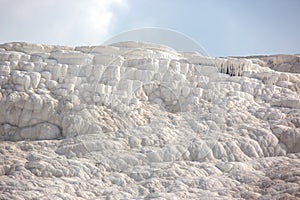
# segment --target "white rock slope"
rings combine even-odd
[[[136,42],[125,42],[106,46],[67,47],[19,43],[0,44],[0,199],[175,199],[296,199],[300,197],[300,55],[283,55],[237,58],[230,57],[226,58],[205,57],[197,53],[185,52],[178,52],[166,46]]]

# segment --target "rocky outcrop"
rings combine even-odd
[[[21,43],[9,43],[0,45],[0,177],[1,198],[8,199],[52,199],[139,199],[143,198],[180,199],[197,199],[201,198],[216,199],[284,199],[300,197],[299,177],[300,139],[300,75],[298,69],[298,56],[267,56],[236,58],[231,57],[221,58],[207,57],[197,53],[179,52],[162,45],[134,42],[125,42],[104,46],[67,47]]]
[[[217,58],[204,56],[197,53],[188,53],[190,54],[185,53],[185,54],[188,59],[188,61],[194,64],[204,66],[214,66],[218,68],[219,72],[228,74],[231,76],[242,76],[245,71],[249,71],[251,68],[252,62],[250,59],[240,58],[241,59],[227,57],[229,58]]]

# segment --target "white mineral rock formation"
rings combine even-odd
[[[189,52],[178,52],[166,46],[136,42],[125,42],[104,46],[65,47],[22,43],[9,43],[0,45],[0,199],[178,199],[300,199],[300,55],[284,55],[235,58],[231,57],[223,58],[208,57]]]

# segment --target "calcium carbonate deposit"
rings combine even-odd
[[[9,43],[0,45],[0,199],[161,199],[300,199],[300,55],[282,55],[235,58],[231,57],[220,58],[204,56],[196,52],[178,52],[166,46],[139,42],[124,42],[105,46],[66,47],[23,43]]]

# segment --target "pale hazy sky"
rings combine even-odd
[[[155,27],[171,29],[182,33],[192,38],[202,45],[210,55],[220,56],[231,55],[243,55],[289,53],[300,53],[300,0],[209,0],[205,1],[199,0],[0,0],[0,43],[15,41],[23,41],[27,42],[66,45],[97,45],[121,32],[147,27]]]

